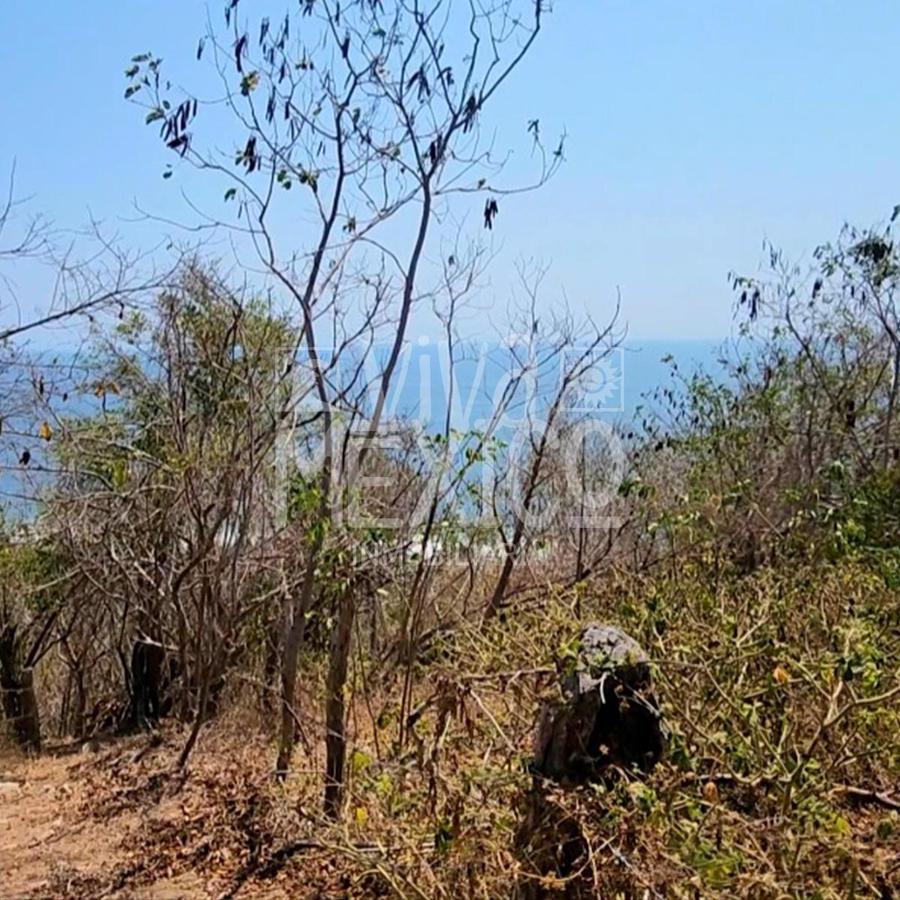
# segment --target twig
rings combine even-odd
[[[851,797],[858,800],[878,804],[893,810],[900,810],[900,800],[884,792],[880,792],[854,786],[850,785],[840,784],[831,789],[830,793],[835,794],[840,794]]]

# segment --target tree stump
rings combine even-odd
[[[39,712],[34,683],[34,674],[32,668],[24,668],[18,671],[18,676],[0,679],[0,691],[3,695],[3,710],[14,738],[19,747],[28,753],[38,753],[41,748],[41,733]]]
[[[648,773],[662,757],[665,745],[665,731],[653,689],[649,659],[636,640],[614,626],[593,623],[583,630],[576,657],[560,676],[561,696],[543,705],[537,724],[532,764],[533,784],[524,801],[516,842],[526,873],[519,886],[518,895],[523,900],[532,900],[549,895],[539,879],[547,875],[566,880],[578,868],[587,854],[579,828],[551,795],[561,789],[577,790],[579,786],[605,780],[618,768],[637,774]],[[563,894],[570,897],[591,896],[583,893],[584,885],[568,882]]]
[[[648,656],[634,639],[614,626],[593,624],[584,629],[573,669],[563,673],[561,680],[562,698],[543,706],[537,729],[533,770],[535,774],[568,785],[597,781],[612,766],[649,772],[661,757],[664,747],[663,725],[652,687]]]

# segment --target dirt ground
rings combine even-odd
[[[146,753],[146,737],[121,740],[99,750],[75,750],[28,759],[0,749],[0,900],[202,900],[224,898],[263,900],[348,896],[347,879],[339,862],[314,851],[280,865],[276,874],[248,871],[247,859],[262,858],[263,851],[247,848],[248,840],[271,850],[280,846],[259,833],[257,810],[266,794],[247,760],[239,757],[225,765],[209,751],[207,769],[203,769],[203,753],[185,784],[172,786],[171,769],[172,743]]]
[[[70,893],[68,882],[98,880],[124,860],[128,837],[137,827],[141,817],[137,812],[124,812],[105,821],[94,820],[82,814],[87,784],[75,777],[73,770],[83,761],[77,756],[49,757],[27,760],[12,754],[0,755],[0,896],[5,900],[22,900],[33,897],[63,897]],[[196,877],[185,875],[175,878],[164,878],[138,890],[125,889],[108,893],[109,898],[140,898],[144,900],[176,900],[208,897],[208,893]]]

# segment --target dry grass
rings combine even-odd
[[[186,781],[170,776],[182,734],[169,730],[161,746],[141,749],[143,738],[70,763],[67,778],[87,786],[73,815],[87,821],[84,835],[131,814],[106,870],[81,879],[66,872],[68,897],[154,896],[137,892],[193,872],[201,879],[184,897],[320,896],[509,897],[515,884],[539,884],[546,895],[620,897],[891,897],[900,882],[900,681],[900,597],[873,568],[845,564],[832,568],[759,573],[715,586],[688,572],[662,578],[620,576],[577,596],[533,591],[507,619],[488,628],[464,627],[432,648],[430,661],[415,670],[415,723],[402,747],[397,742],[396,674],[379,673],[359,658],[353,700],[348,806],[343,825],[322,822],[319,747],[298,751],[294,777],[281,787],[268,777],[274,749],[258,719],[237,707],[204,731]],[[671,739],[668,757],[645,781],[621,771],[604,786],[546,793],[543,809],[550,820],[524,840],[516,837],[532,782],[527,770],[532,728],[542,696],[555,690],[555,661],[565,657],[585,620],[613,621],[635,636],[650,653]],[[562,835],[570,835],[575,858],[567,879],[540,881],[531,863]],[[60,896],[58,880],[37,897]]]

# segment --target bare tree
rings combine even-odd
[[[101,360],[85,388],[103,400],[95,414],[59,423],[52,442],[61,470],[44,519],[76,570],[95,590],[94,617],[106,610],[100,632],[109,636],[108,656],[120,663],[129,703],[119,718],[133,727],[161,716],[161,692],[170,660],[177,670],[180,687],[179,713],[194,724],[180,761],[183,766],[211,709],[216,707],[227,676],[243,651],[241,636],[250,618],[277,601],[281,587],[272,573],[274,444],[291,402],[283,374],[294,349],[287,324],[269,313],[265,302],[235,294],[209,273],[192,266],[183,273],[181,288],[161,294],[156,317],[124,324],[98,352]],[[65,647],[74,671],[85,648]]]
[[[190,95],[174,98],[158,59],[146,53],[133,58],[127,96],[146,105],[148,123],[159,122],[163,141],[186,163],[223,181],[223,203],[234,208],[234,221],[204,210],[194,228],[228,228],[240,254],[250,253],[281,294],[296,304],[305,358],[317,401],[325,460],[317,480],[318,516],[304,542],[305,577],[286,611],[282,663],[282,725],[277,771],[286,771],[294,741],[297,663],[316,588],[316,572],[349,477],[365,462],[379,429],[415,306],[441,283],[426,255],[443,220],[480,194],[484,227],[493,229],[502,195],[540,185],[562,161],[562,143],[551,153],[544,153],[537,120],[528,125],[539,166],[532,184],[510,187],[498,181],[503,159],[496,157],[482,125],[488,107],[538,38],[547,9],[544,0],[507,0],[491,6],[472,1],[465,8],[445,2],[303,2],[298,13],[279,19],[260,18],[251,28],[235,0],[225,8],[225,32],[211,27],[198,46],[198,57],[210,57],[223,87],[219,105],[229,112],[235,131],[233,152],[201,143],[201,125],[214,110]],[[361,341],[385,346],[366,410],[340,408],[345,399],[331,384],[324,348],[329,345],[347,353]],[[354,464],[344,467],[334,431],[335,415],[355,422]],[[329,705],[334,706],[343,680],[347,641],[335,636]],[[331,742],[330,781],[338,779],[341,739]],[[286,215],[294,222],[316,223],[308,238],[299,238],[296,228],[284,225]],[[345,633],[347,616],[337,615],[337,629]],[[333,813],[340,801],[329,793],[329,807]]]
[[[492,492],[493,513],[503,550],[503,563],[485,611],[485,619],[491,619],[500,611],[515,567],[533,536],[539,506],[552,472],[553,458],[570,474],[578,470],[560,451],[574,423],[569,415],[585,379],[614,348],[622,337],[616,331],[616,314],[602,329],[589,322],[581,326],[568,314],[557,316],[553,322],[540,327],[538,317],[538,292],[541,276],[530,283],[522,278],[529,295],[529,302],[520,316],[518,331],[522,339],[512,352],[528,362],[536,388],[523,398],[525,426],[519,434],[523,444],[518,457],[505,460],[499,481],[505,481],[507,502],[501,509],[501,491]],[[578,491],[556,492],[554,502],[567,499]]]
[[[51,423],[72,410],[64,411],[79,367],[74,357],[78,342],[104,315],[115,321],[151,289],[167,282],[169,273],[152,266],[144,253],[127,251],[105,235],[103,227],[94,221],[80,234],[66,233],[41,216],[30,212],[28,199],[17,196],[14,164],[4,198],[0,203],[0,383],[4,399],[0,403],[0,431],[4,534],[3,539],[8,555],[36,553],[41,559],[55,557],[55,548],[48,544],[41,528],[22,530],[19,526],[34,515],[36,501],[58,473],[46,450],[55,432]],[[40,744],[37,692],[33,680],[34,668],[52,647],[61,646],[64,653],[73,650],[69,637],[81,627],[77,584],[67,599],[63,585],[77,582],[77,571],[53,577],[52,603],[46,598],[47,585],[28,583],[20,585],[21,597],[5,597],[0,612],[5,699],[26,711],[14,715],[13,706],[6,709],[8,717],[21,719],[14,729],[30,747]],[[55,327],[66,327],[69,337],[65,352],[41,353],[30,348],[28,340]],[[83,719],[83,658],[70,654],[67,658],[78,687],[75,718]]]
[[[15,169],[13,165],[5,198],[0,206],[0,318],[0,343],[6,344],[31,332],[63,323],[77,317],[88,317],[109,308],[120,310],[133,300],[166,283],[177,265],[158,271],[145,267],[149,254],[125,249],[107,235],[100,223],[93,221],[80,234],[62,231],[41,215],[28,213],[28,200],[17,197],[15,189]],[[29,287],[27,297],[23,297],[20,285],[23,275],[29,281],[40,284],[41,288]],[[43,287],[48,272],[50,287]]]

